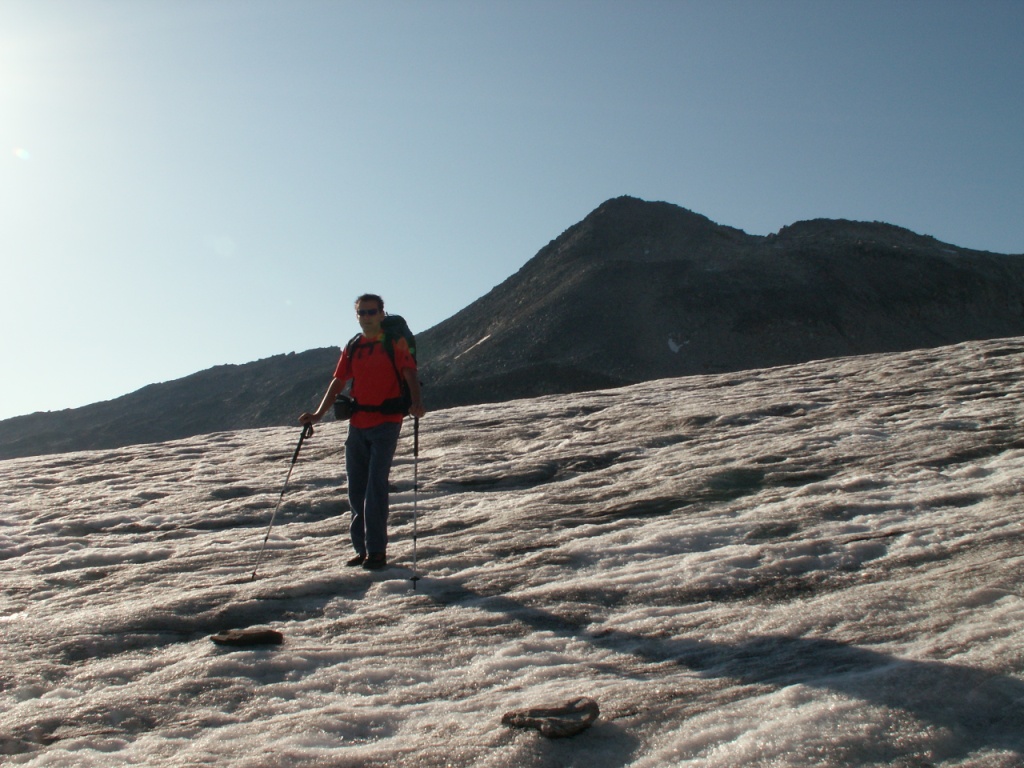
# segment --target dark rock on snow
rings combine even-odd
[[[264,628],[245,628],[228,630],[212,635],[211,640],[218,645],[235,646],[276,645],[283,643],[283,634],[275,630]]]
[[[502,723],[511,727],[538,729],[545,737],[558,738],[574,736],[589,728],[599,717],[599,707],[596,701],[587,697],[580,697],[566,702],[560,705],[537,707],[515,710],[505,713],[502,718]]]

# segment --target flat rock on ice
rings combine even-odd
[[[281,632],[265,628],[245,628],[228,630],[212,635],[211,640],[218,645],[237,646],[270,645],[277,645],[282,643],[284,638]]]
[[[558,705],[537,707],[515,710],[505,713],[502,719],[503,724],[514,727],[538,729],[545,737],[554,738],[574,736],[589,728],[599,716],[599,707],[596,701],[587,697],[580,697]]]

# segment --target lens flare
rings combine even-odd
[[[17,158],[23,161],[28,161],[32,159],[31,153],[26,149],[22,147],[15,147],[13,150],[13,155]]]

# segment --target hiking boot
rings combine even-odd
[[[387,563],[386,555],[383,553],[373,553],[368,555],[362,565],[363,568],[369,570],[378,570],[386,567]]]
[[[363,565],[366,559],[366,555],[358,554],[345,563],[347,567],[355,567]]]

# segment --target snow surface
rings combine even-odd
[[[655,382],[622,389],[436,412],[421,421],[420,492],[416,497],[419,583],[412,584],[413,464],[408,427],[396,463],[390,570],[377,574],[343,568],[348,552],[341,454],[344,424],[326,424],[304,444],[256,580],[249,579],[301,431],[296,427],[219,434],[160,444],[1,462],[0,762],[31,766],[631,766],[1020,766],[1024,760],[1024,600],[1021,593],[1024,338],[913,352],[826,361],[791,367]],[[557,741],[500,724],[504,711],[579,697],[597,699],[602,715],[590,731]],[[209,641],[214,632],[250,625],[283,631],[284,645],[251,649],[224,648]]]

